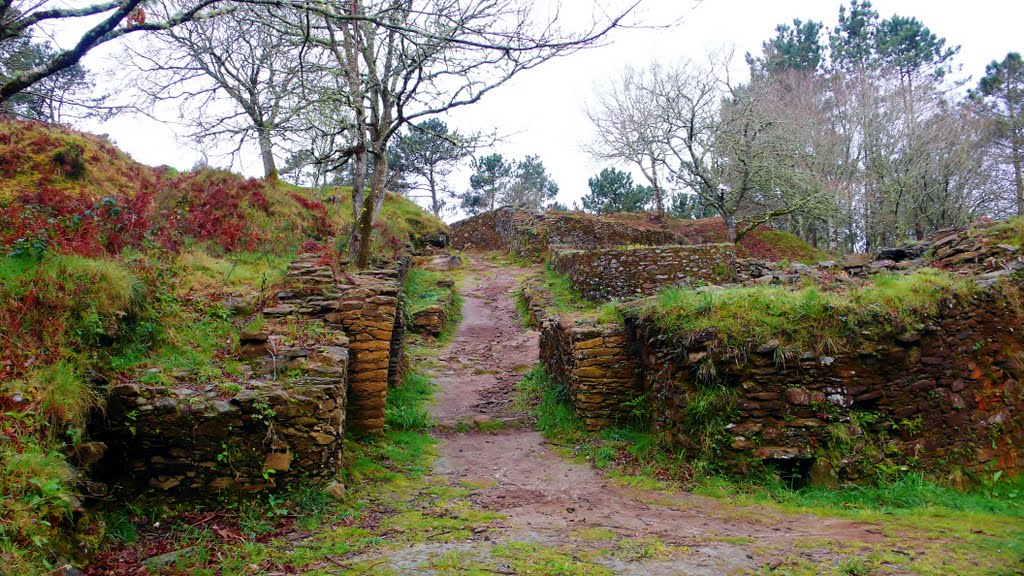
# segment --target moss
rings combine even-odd
[[[699,292],[678,288],[662,290],[655,299],[623,309],[626,315],[648,319],[660,328],[685,340],[691,335],[711,330],[717,335],[710,348],[720,356],[741,355],[773,339],[780,341],[781,350],[833,353],[847,351],[866,339],[876,339],[918,329],[926,322],[937,315],[944,301],[968,298],[976,289],[970,281],[939,270],[921,269],[909,275],[878,274],[866,285],[839,292],[826,292],[815,286],[792,289],[774,286],[742,287],[713,292]]]
[[[1013,217],[1000,222],[988,228],[980,228],[969,231],[969,237],[978,237],[987,239],[994,244],[1004,244],[1020,248],[1024,248],[1024,217]]]
[[[607,541],[616,539],[617,535],[613,530],[603,527],[589,527],[576,529],[571,532],[571,535],[582,540],[594,542]]]
[[[437,303],[453,292],[450,288],[439,286],[438,282],[442,279],[442,275],[437,272],[416,268],[412,268],[408,274],[403,289],[407,299],[407,308],[410,313],[415,313]]]
[[[614,574],[611,570],[596,563],[578,558],[573,553],[555,548],[534,543],[520,542],[511,542],[505,545],[493,547],[492,554],[497,557],[507,559],[513,571],[518,574],[531,574],[541,576],[602,576]]]

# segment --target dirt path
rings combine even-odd
[[[463,322],[451,343],[440,352],[441,368],[434,374],[439,386],[432,412],[439,422],[451,431],[441,433],[436,471],[452,485],[477,486],[471,500],[479,507],[505,515],[505,519],[488,528],[486,540],[446,545],[489,565],[487,547],[496,542],[526,542],[567,552],[570,558],[585,558],[618,574],[720,574],[753,572],[768,568],[796,555],[809,562],[836,561],[832,547],[838,542],[866,550],[883,543],[881,528],[839,519],[787,515],[762,507],[735,507],[714,499],[685,494],[668,494],[617,485],[591,466],[571,462],[554,451],[537,432],[513,424],[496,431],[485,431],[491,421],[515,422],[522,417],[511,408],[515,384],[537,360],[537,333],[523,328],[517,319],[511,293],[524,270],[499,267],[477,258],[464,286]],[[442,550],[425,548],[419,551],[407,550],[403,555],[436,554]]]

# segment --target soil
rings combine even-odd
[[[837,554],[824,543],[849,542],[868,550],[883,543],[882,527],[840,519],[787,514],[764,507],[739,507],[716,499],[680,492],[666,492],[634,488],[616,483],[587,463],[577,463],[557,452],[541,435],[521,424],[526,416],[515,411],[515,384],[538,360],[538,334],[522,326],[516,314],[512,293],[520,277],[532,271],[475,259],[462,288],[465,301],[462,323],[451,343],[438,354],[442,365],[434,375],[439,387],[431,412],[442,425],[435,472],[454,484],[481,486],[472,497],[477,506],[504,514],[506,519],[488,528],[488,541],[453,545],[448,548],[487,555],[480,545],[506,541],[524,541],[572,551],[574,556],[591,557],[618,574],[723,574],[772,569],[795,555],[810,562],[834,560]],[[605,539],[592,542],[579,534],[613,532],[617,538],[657,541],[670,546],[686,547],[686,554],[663,554],[625,560],[614,554],[586,554],[588,548],[598,552],[611,544]],[[405,550],[390,559],[394,566],[413,566],[415,556],[442,552],[425,547],[421,550]],[[498,421],[512,424],[495,431],[486,423]]]

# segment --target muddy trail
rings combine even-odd
[[[894,553],[880,526],[809,515],[790,515],[766,507],[733,505],[725,501],[676,491],[672,493],[634,488],[617,483],[586,463],[576,463],[561,454],[538,433],[528,427],[526,415],[516,412],[515,385],[538,360],[538,334],[523,327],[517,317],[512,294],[519,278],[529,270],[498,266],[478,258],[462,284],[464,319],[453,340],[440,351],[433,376],[438,387],[431,410],[438,423],[438,455],[433,473],[450,486],[472,486],[472,506],[500,514],[501,519],[477,528],[466,542],[423,544],[391,552],[382,558],[395,573],[519,573],[507,556],[494,556],[493,551],[513,542],[519,554],[536,555],[549,566],[565,563],[565,568],[532,573],[707,574],[771,573],[790,562],[835,564],[844,556],[866,554],[881,548]],[[461,569],[433,570],[430,558],[458,556]]]

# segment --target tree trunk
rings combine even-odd
[[[723,218],[726,229],[727,241],[734,244],[737,240],[737,230],[735,217],[735,213],[724,213]]]
[[[277,179],[278,175],[274,157],[272,151],[272,146],[270,128],[264,125],[258,128],[258,139],[264,170],[265,179],[269,181]]]
[[[1024,174],[1022,174],[1022,156],[1021,144],[1014,138],[1011,154],[1012,154],[1012,163],[1014,170],[1016,199],[1017,211],[1017,216],[1024,216]]]
[[[440,218],[440,213],[441,207],[438,200],[436,181],[436,177],[432,166],[428,168],[428,181],[431,197],[431,206],[433,214],[436,218]]]
[[[349,241],[349,247],[350,257],[356,258],[361,245],[361,235],[359,223],[363,209],[365,196],[365,179],[367,160],[367,154],[365,150],[357,151],[353,158],[352,177],[352,205],[353,215],[352,228]]]
[[[386,193],[385,189],[387,174],[387,154],[375,154],[369,195],[364,203],[364,207],[356,224],[358,228],[361,239],[357,254],[356,262],[357,268],[364,269],[368,267],[371,253],[373,224],[376,214],[382,205]]]

